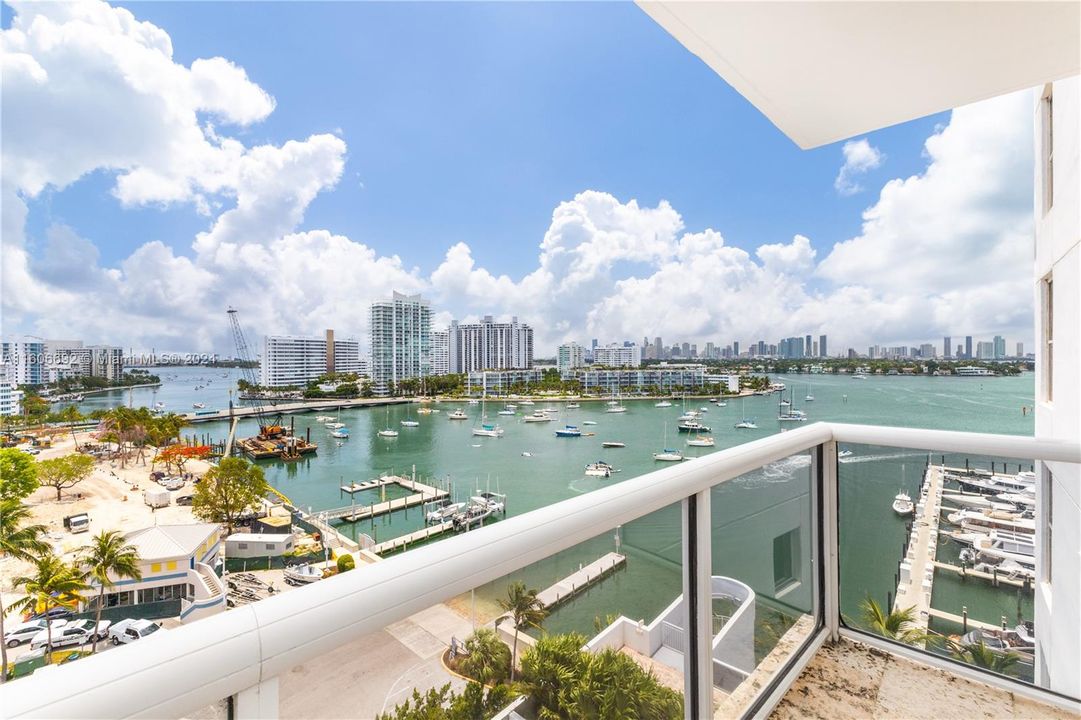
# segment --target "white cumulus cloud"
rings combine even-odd
[[[871,145],[866,138],[858,140],[845,142],[842,149],[844,162],[834,182],[834,186],[838,193],[844,196],[853,195],[863,190],[856,179],[856,177],[880,166],[885,157],[879,150]]]

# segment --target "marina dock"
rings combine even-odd
[[[452,529],[454,524],[449,521],[427,527],[413,533],[380,543],[378,543],[368,548],[369,551],[378,555],[394,550],[405,549],[408,545],[428,539],[433,536],[439,535]]]
[[[414,402],[410,399],[388,398],[362,398],[344,399],[343,398],[313,401],[294,401],[275,404],[268,400],[262,400],[264,415],[294,414],[361,407],[379,406]],[[247,406],[235,406],[231,409],[209,410],[181,413],[187,424],[225,420],[256,416],[256,408]]]
[[[355,522],[380,516],[397,510],[401,510],[448,497],[449,491],[421,483],[415,480],[399,476],[389,476],[372,481],[340,487],[342,491],[352,493],[370,489],[380,488],[388,485],[395,484],[408,490],[412,490],[414,494],[401,498],[362,506],[350,505],[321,512],[320,514],[328,520],[340,520],[346,522]]]
[[[899,610],[909,607],[915,607],[915,622],[920,629],[926,630],[931,613],[931,600],[936,556],[939,540],[939,530],[944,474],[941,467],[929,463],[919,497],[917,502],[906,553],[899,566],[899,579],[892,609]]]
[[[572,598],[597,582],[625,565],[627,559],[624,555],[614,552],[610,552],[586,566],[580,569],[539,593],[537,597],[546,609],[551,609]]]
[[[933,565],[936,569],[954,572],[959,576],[964,577],[970,576],[989,581],[994,585],[1007,585],[1022,588],[1026,588],[1031,587],[1031,583],[1021,580],[1011,578],[1006,574],[989,573],[968,568],[964,568],[951,564],[934,561]]]
[[[948,621],[967,628],[994,631],[1003,629],[1001,625],[996,625],[975,620],[970,617],[966,618],[955,614],[931,608],[929,612],[932,617]]]

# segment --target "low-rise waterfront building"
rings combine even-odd
[[[500,395],[512,392],[516,389],[524,389],[528,386],[536,385],[542,381],[544,372],[541,368],[522,369],[474,371],[467,374],[467,387],[470,394],[479,396],[488,395]]]
[[[705,373],[705,366],[700,364],[663,364],[633,369],[588,368],[579,370],[573,374],[580,384],[583,392],[607,394],[624,393],[657,392],[661,393],[690,392],[700,389],[706,384]]]
[[[213,568],[217,561],[221,545],[220,525],[207,523],[172,525],[159,525],[134,531],[126,535],[126,540],[138,553],[142,579],[116,578],[103,595],[103,617],[114,620],[129,617],[154,618],[179,617],[183,621],[195,620],[225,610],[226,596],[222,583]],[[96,610],[98,598],[97,587],[87,593],[83,610],[89,612]]]
[[[303,386],[327,373],[348,373],[363,374],[364,369],[360,360],[359,343],[354,339],[335,339],[333,330],[327,329],[323,337],[289,335],[265,336],[261,368],[260,384],[265,387]]]
[[[293,533],[235,533],[225,538],[225,556],[232,559],[279,557],[295,548]]]

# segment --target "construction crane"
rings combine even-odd
[[[238,311],[230,306],[227,311],[229,318],[238,358],[241,362],[241,369],[243,377],[251,387],[257,388],[259,383],[254,366],[254,360],[238,318]],[[263,404],[257,391],[250,401],[251,405],[259,424],[260,437],[267,438],[278,438],[286,431],[282,424],[282,416],[279,411],[272,419],[273,408],[269,413]],[[234,436],[231,430],[230,437]]]

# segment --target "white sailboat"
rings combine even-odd
[[[895,513],[904,516],[910,515],[914,513],[914,504],[910,496],[901,488],[893,500],[892,507]],[[904,484],[904,467],[902,464],[902,487]]]
[[[810,386],[808,384],[807,389],[807,393],[805,397],[805,402],[811,402],[815,400],[815,398],[813,394],[812,394],[810,390]]]
[[[757,429],[757,424],[755,423],[755,419],[747,419],[745,412],[745,400],[743,400],[741,407],[741,420],[734,425],[735,429]]]
[[[608,406],[606,410],[607,413],[622,413],[626,412],[626,408],[622,405],[621,391],[617,397],[618,397],[617,401],[609,401]]]
[[[392,438],[398,437],[398,432],[390,428],[389,423],[389,405],[386,412],[386,425],[385,429],[378,431],[377,435],[381,437]]]
[[[663,451],[652,454],[654,461],[671,462],[677,462],[681,461],[685,458],[682,453],[675,449],[667,447],[667,423],[665,423],[664,430],[664,446]]]

